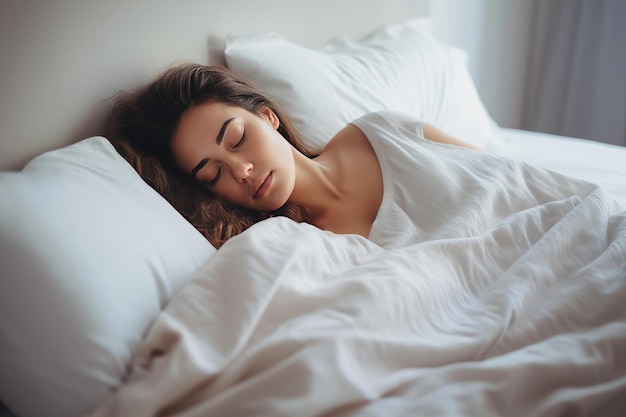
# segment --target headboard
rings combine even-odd
[[[0,3],[0,170],[19,169],[31,158],[41,153],[99,133],[102,120],[108,106],[108,99],[120,90],[134,87],[148,80],[170,65],[183,62],[223,64],[223,42],[226,34],[276,32],[288,39],[309,46],[315,46],[333,38],[345,35],[360,38],[387,24],[429,14],[430,0],[268,0],[264,2],[249,0],[182,0],[178,1],[122,0],[56,0],[43,2],[28,1]]]

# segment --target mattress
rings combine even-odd
[[[594,141],[583,139],[517,129],[503,128],[502,133],[508,145],[499,149],[495,153],[513,158],[520,159],[563,174],[592,182],[603,187],[626,208],[626,148]]]

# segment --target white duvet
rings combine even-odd
[[[481,186],[497,190],[505,200],[510,214],[485,230],[468,237],[436,238],[404,248],[385,250],[362,237],[333,234],[280,217],[261,222],[224,245],[160,314],[136,355],[127,381],[94,411],[95,416],[465,416],[626,416],[626,213],[603,189],[538,169],[517,170],[518,178],[494,175]],[[542,184],[560,187],[554,194],[569,196],[527,207],[529,190],[547,196]],[[451,220],[455,227],[473,216]]]

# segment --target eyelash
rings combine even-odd
[[[209,184],[211,186],[216,184],[221,175],[221,167],[219,167],[216,175],[214,179],[208,182],[208,186]],[[243,133],[240,139],[233,147],[233,149],[236,149],[240,147],[245,141],[246,140],[245,133]]]
[[[210,186],[215,185],[215,184],[219,178],[221,174],[221,167],[218,167],[218,170],[216,175],[215,178],[207,183]]]
[[[242,135],[240,139],[233,147],[233,149],[235,149],[239,147],[245,142],[246,138],[245,133],[242,133]]]

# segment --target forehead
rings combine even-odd
[[[238,113],[239,108],[221,103],[214,102],[210,102],[194,106],[185,111],[182,115],[177,128],[174,133],[173,137],[185,136],[197,134],[199,128],[204,131],[212,129],[218,131],[222,123],[228,118]]]
[[[239,115],[239,108],[219,103],[212,102],[198,105],[190,108],[182,115],[179,123],[171,138],[170,144],[170,148],[175,161],[183,170],[188,170],[198,162],[196,159],[203,158],[202,153],[208,151],[211,146],[215,146],[215,139],[223,123],[229,118]]]

